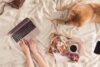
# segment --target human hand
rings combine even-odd
[[[38,53],[37,46],[36,42],[33,40],[31,39],[28,41],[30,49],[33,54],[36,53],[34,54]]]
[[[30,51],[28,45],[28,41],[27,41],[24,39],[20,41],[19,44],[23,51],[26,55],[30,54]]]

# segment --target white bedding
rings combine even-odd
[[[100,24],[96,24],[91,22],[78,29],[68,25],[59,25],[58,28],[59,33],[66,34],[78,37],[82,39],[85,43],[84,42],[85,49],[85,53],[80,58],[79,62],[77,63],[66,62],[64,63],[59,62],[55,62],[54,58],[48,55],[47,55],[46,51],[49,43],[49,37],[52,32],[55,32],[54,26],[50,20],[51,19],[57,18],[61,18],[62,16],[62,14],[65,15],[67,14],[60,13],[55,10],[56,4],[59,8],[59,4],[57,4],[57,1],[64,5],[68,3],[69,0],[26,0],[23,6],[19,10],[11,8],[12,7],[6,6],[4,13],[2,14],[4,15],[0,15],[0,67],[24,67],[25,57],[18,44],[15,43],[10,37],[7,33],[22,20],[27,17],[29,17],[36,25],[39,28],[40,32],[40,33],[37,38],[39,40],[38,45],[38,49],[41,55],[44,59],[45,61],[49,66],[50,67],[99,67],[100,65],[100,56],[96,55],[93,53],[95,46],[96,41],[99,40],[100,40]],[[86,2],[95,2],[99,3],[99,0],[98,1],[93,0],[89,1],[86,0]],[[38,67],[38,66],[34,60],[33,61],[35,66]],[[85,2],[84,0],[83,1]]]

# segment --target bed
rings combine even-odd
[[[40,30],[40,34],[37,36],[38,42],[39,40],[37,47],[38,45],[38,48],[39,52],[45,61],[49,66],[50,67],[99,67],[100,65],[100,56],[93,53],[94,51],[95,45],[98,40],[100,40],[100,28],[99,30],[100,24],[96,24],[92,22],[89,23],[85,25],[80,28],[73,28],[72,26],[66,25],[58,25],[58,29],[59,33],[63,34],[63,33],[81,38],[85,43],[84,45],[85,47],[85,54],[83,54],[80,58],[79,62],[76,63],[68,62],[63,63],[59,62],[55,62],[55,59],[47,54],[47,51],[46,53],[49,43],[49,37],[52,32],[55,32],[55,29],[53,24],[51,20],[55,18],[60,18],[65,15],[66,15],[66,12],[62,12],[56,11],[55,7],[61,7],[59,6],[64,5],[70,2],[68,1],[70,0],[26,0],[22,7],[18,10],[19,9],[14,9],[9,6],[6,6],[5,9],[4,13],[1,15],[0,16],[0,67],[25,67],[25,60],[26,60],[25,56],[21,50],[20,46],[17,43],[13,42],[11,38],[8,34],[9,31],[13,28],[21,21],[25,18],[27,17],[31,19],[36,25],[39,29]],[[98,0],[82,0],[82,2],[86,3],[91,2],[95,2],[100,3],[100,1]],[[38,67],[38,66],[34,59],[33,58],[34,67]]]

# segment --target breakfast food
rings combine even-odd
[[[52,36],[51,39],[49,49],[48,51],[50,55],[53,55],[55,53],[59,53],[60,55],[68,57],[71,61],[76,62],[79,60],[81,48],[82,48],[80,43],[72,38],[64,36],[65,35],[61,35],[53,33],[51,36]]]

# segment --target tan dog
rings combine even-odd
[[[97,22],[100,23],[100,4],[90,3],[89,4],[82,4],[82,3],[78,3],[73,6],[72,8],[70,8],[70,10],[69,10],[69,14],[66,20],[62,22],[63,21],[58,19],[58,23],[61,23],[62,24],[62,23],[64,24],[72,24],[78,27],[80,27],[85,24],[88,23],[89,21]],[[64,23],[63,22],[64,22]]]

